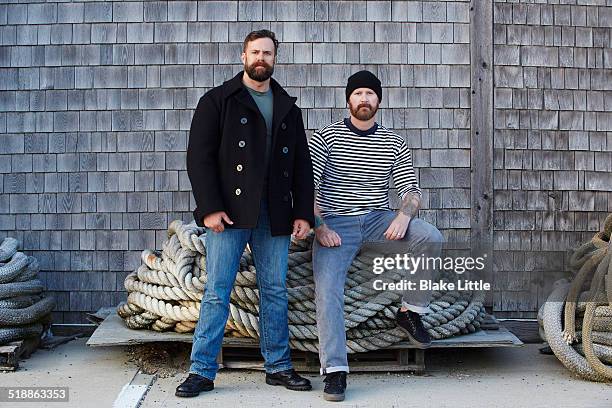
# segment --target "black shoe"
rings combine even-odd
[[[290,390],[301,391],[308,391],[312,389],[312,386],[309,380],[298,375],[294,369],[287,370],[271,374],[267,373],[265,380],[267,384],[272,385],[281,385]]]
[[[324,380],[325,384],[324,391],[323,395],[325,400],[337,402],[345,400],[345,392],[347,384],[346,381],[347,373],[343,371],[329,373]]]
[[[204,392],[213,390],[214,386],[213,381],[209,379],[193,373],[190,373],[186,380],[176,388],[175,395],[179,397],[193,397],[198,396],[200,392]]]
[[[405,312],[398,311],[396,318],[396,323],[407,335],[411,343],[422,349],[427,348],[431,345],[431,338],[424,327],[419,314],[409,310]]]

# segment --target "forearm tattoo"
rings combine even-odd
[[[410,193],[408,193],[404,198],[401,205],[400,210],[402,213],[410,217],[414,217],[419,208],[420,204],[420,196]]]

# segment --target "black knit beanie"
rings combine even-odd
[[[355,89],[362,88],[368,88],[374,91],[377,95],[380,103],[382,99],[382,89],[380,80],[372,73],[366,70],[362,70],[351,75],[348,79],[346,90],[346,100],[348,101],[350,96]]]

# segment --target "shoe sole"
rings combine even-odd
[[[427,343],[423,343],[417,340],[413,337],[409,331],[401,326],[397,325],[397,327],[401,329],[408,337],[410,342],[414,345],[419,349],[425,349],[430,348],[431,344],[431,342]]]
[[[296,386],[291,386],[287,385],[281,381],[279,380],[275,380],[267,378],[266,379],[266,384],[274,386],[283,386],[288,389],[290,390],[297,391],[309,391],[312,389],[312,385]]]
[[[343,401],[345,399],[345,395],[344,393],[340,394],[330,394],[324,393],[323,396],[326,401],[337,402]]]
[[[190,398],[198,396],[201,392],[206,392],[211,391],[214,389],[214,385],[210,385],[212,386],[205,388],[198,392],[192,393],[180,391],[175,391],[175,396],[185,398]]]

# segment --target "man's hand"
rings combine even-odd
[[[384,234],[385,238],[389,240],[399,240],[404,237],[411,219],[412,218],[400,211],[394,219]]]
[[[203,221],[205,226],[213,231],[218,233],[223,232],[225,228],[223,222],[224,222],[232,226],[233,222],[229,217],[224,211],[220,211],[216,212],[210,214],[205,217]]]
[[[341,245],[341,239],[339,235],[334,231],[324,224],[315,229],[315,234],[317,239],[320,244],[326,247],[333,247]]]
[[[300,240],[305,238],[309,232],[310,230],[310,226],[308,222],[308,221],[301,219],[296,219],[293,224],[293,230],[292,235],[294,235],[296,239]]]

